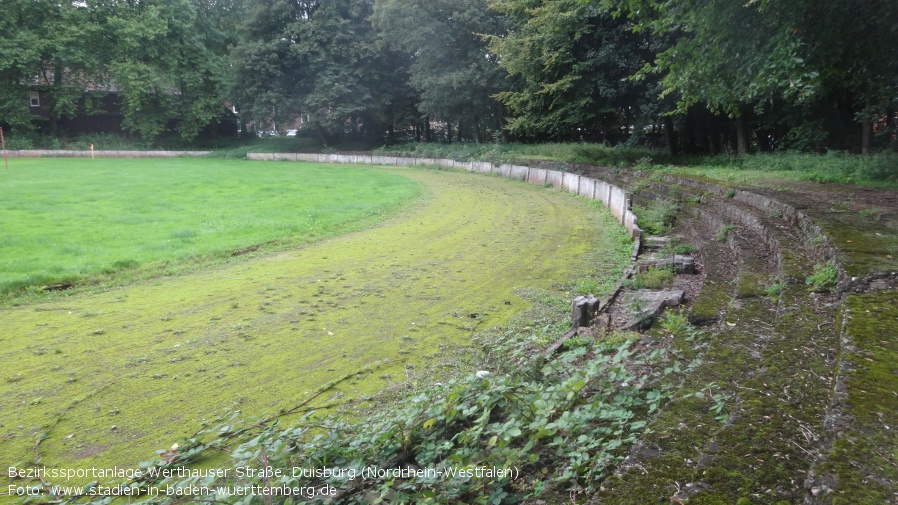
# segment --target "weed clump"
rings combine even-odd
[[[777,279],[769,284],[764,288],[765,295],[771,300],[778,301],[784,290],[787,284],[781,279]]]
[[[666,311],[659,319],[659,322],[662,329],[670,333],[676,337],[686,337],[693,333],[695,329],[689,322],[685,314],[677,312]]]
[[[720,229],[716,235],[716,239],[721,242],[725,241],[728,237],[730,232],[737,227],[733,225],[726,225]]]
[[[805,283],[813,288],[814,291],[831,291],[836,285],[838,281],[838,270],[833,262],[829,262],[825,264],[816,264],[811,275],[807,277]]]
[[[630,282],[630,286],[634,289],[660,289],[668,287],[674,279],[675,274],[671,269],[663,268],[658,269],[650,269],[637,273]]]
[[[674,223],[676,215],[679,210],[678,205],[670,200],[662,199],[656,199],[647,207],[634,206],[632,211],[636,214],[640,228],[645,232],[652,235],[664,235],[670,230]]]

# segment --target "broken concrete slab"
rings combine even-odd
[[[662,249],[671,245],[671,240],[669,237],[657,236],[647,236],[649,237],[644,237],[643,242],[644,247],[648,249],[655,250]]]
[[[633,305],[639,309],[636,315],[627,321],[622,329],[627,330],[635,330],[644,329],[650,326],[659,315],[668,307],[675,307],[680,305],[684,298],[685,294],[683,290],[650,291],[646,290],[640,290],[635,293],[635,298]]]
[[[695,274],[695,260],[692,256],[675,254],[670,254],[652,253],[643,256],[638,263],[638,267],[639,271],[644,271],[650,269],[671,268],[678,273]]]

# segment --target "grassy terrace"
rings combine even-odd
[[[0,310],[0,426],[0,461],[10,466],[34,460],[34,444],[41,436],[40,453],[45,464],[76,468],[114,465],[132,466],[193,432],[203,420],[236,408],[251,416],[290,408],[326,382],[372,367],[334,390],[318,404],[346,404],[390,385],[434,373],[454,375],[443,356],[455,344],[467,344],[474,329],[500,326],[529,305],[522,290],[562,291],[582,273],[613,278],[628,261],[630,241],[605,211],[574,197],[532,186],[473,174],[420,170],[382,170],[283,163],[224,162],[215,160],[129,161],[17,160],[5,178],[4,223],[31,218],[45,224],[7,227],[3,260],[18,266],[25,256],[51,249],[42,259],[6,283],[21,282],[59,265],[54,278],[26,281],[29,285],[75,277],[86,283],[123,261],[113,289],[58,293],[44,300],[16,299],[17,305]],[[276,240],[279,251],[224,261],[233,251]],[[183,275],[126,282],[143,276],[145,265],[159,265]],[[384,213],[417,194],[420,198],[385,220]],[[339,236],[334,233],[378,221],[382,224]],[[19,250],[36,241],[45,246]]]

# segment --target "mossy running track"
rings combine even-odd
[[[439,368],[442,346],[466,343],[474,329],[501,325],[528,304],[519,294],[523,288],[553,289],[586,272],[604,276],[622,268],[629,258],[625,235],[605,211],[569,195],[489,176],[415,169],[390,170],[421,183],[425,189],[422,198],[379,226],[291,250],[212,268],[178,278],[160,279],[98,293],[88,293],[0,311],[0,367],[4,371],[0,387],[0,462],[9,465],[26,464],[34,458],[35,440],[46,435],[39,447],[43,463],[72,468],[131,466],[193,432],[202,420],[232,409],[261,415],[294,405],[322,384],[384,359],[389,362],[339,387],[327,401],[340,401],[375,391],[424,367]]]

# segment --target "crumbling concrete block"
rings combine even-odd
[[[652,291],[644,290],[639,290],[636,294],[635,306],[639,307],[640,311],[625,324],[623,329],[628,330],[637,330],[649,327],[660,314],[668,307],[675,307],[681,305],[685,295],[683,290]]]
[[[649,236],[643,238],[643,245],[648,249],[654,250],[663,249],[671,244],[671,240],[669,237],[655,236]]]
[[[582,327],[586,327],[590,325],[596,314],[599,303],[599,299],[590,295],[582,295],[574,298],[572,302],[571,323],[572,328],[576,329]]]
[[[638,266],[639,271],[644,271],[650,269],[670,268],[678,273],[691,274],[695,273],[695,261],[692,256],[673,254],[650,253],[639,259]]]

